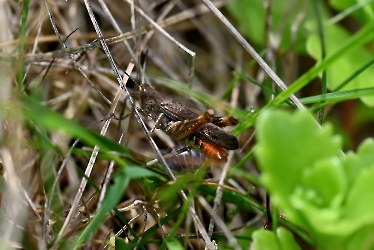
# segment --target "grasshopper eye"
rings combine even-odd
[[[146,90],[145,86],[146,85],[142,84],[139,86],[139,90],[142,92],[145,92]]]

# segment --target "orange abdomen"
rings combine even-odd
[[[228,154],[226,151],[226,150],[219,146],[203,141],[202,141],[199,148],[197,148],[204,156],[213,161],[220,163],[226,163]]]

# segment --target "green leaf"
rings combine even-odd
[[[287,230],[283,228],[278,228],[277,231],[277,236],[280,243],[281,247],[282,250],[301,250],[300,246],[298,245],[293,236],[292,233]]]
[[[127,187],[130,181],[130,176],[126,175],[124,169],[120,170],[114,177],[114,185],[110,186],[106,197],[100,209],[92,220],[87,226],[84,230],[79,237],[77,237],[71,248],[74,249],[78,248],[89,236],[92,233],[96,230],[105,218],[107,214],[121,199],[122,195],[118,195],[123,193]]]
[[[346,180],[343,168],[339,158],[335,157],[331,157],[317,162],[312,168],[303,172],[303,176],[298,186],[294,191],[290,198],[290,204],[298,211],[293,211],[299,214],[294,222],[317,234],[321,234],[322,233],[333,237],[341,235],[345,232],[349,234],[340,219],[343,215],[343,203],[347,189]],[[335,228],[340,223],[341,228]]]
[[[313,190],[313,193],[308,194],[315,197],[315,205],[320,207],[324,207],[329,206],[333,204],[334,207],[341,205],[344,193],[346,192],[347,187],[346,183],[345,174],[339,159],[338,157],[331,157],[333,158],[323,159],[315,163],[312,168],[305,169],[301,180],[302,188],[308,192],[308,190]]]
[[[346,209],[346,218],[354,220],[355,223],[374,223],[374,192],[372,192],[374,189],[374,164],[373,161],[369,169],[363,168],[359,173],[349,193],[348,193]]]
[[[325,94],[314,96],[307,97],[298,99],[304,104],[314,103],[318,103],[324,101],[328,101],[329,104],[340,102],[351,99],[355,99],[361,97],[365,95],[373,95],[374,93],[374,88],[370,88],[366,89],[359,89],[347,91],[342,91]]]
[[[180,242],[175,238],[173,237],[169,237],[171,238],[167,238],[165,242],[168,249],[177,250],[184,250],[184,248]]]
[[[349,186],[353,185],[353,184],[356,179],[358,175],[362,170],[363,169],[365,169],[369,170],[372,165],[374,161],[374,140],[372,139],[368,139],[361,143],[361,144],[358,148],[356,154],[352,152],[347,153],[347,154],[343,162],[348,181]]]
[[[281,209],[290,221],[308,231],[321,249],[359,249],[373,245],[374,221],[374,163],[374,139],[369,139],[363,142],[358,149],[357,155],[351,152],[346,155],[339,153],[340,138],[332,135],[331,126],[324,126],[323,130],[318,129],[312,117],[305,111],[299,111],[292,115],[283,111],[267,110],[259,116],[257,123],[257,136],[258,144],[255,150],[255,155],[263,172],[260,179],[269,191],[275,205]]]
[[[281,250],[279,243],[276,236],[272,231],[264,230],[259,230],[255,232],[254,232],[252,236],[253,237],[254,249],[255,250],[265,250],[269,249],[276,250]]]
[[[374,20],[369,22],[358,32],[342,43],[334,53],[328,55],[321,63],[317,64],[300,77],[286,90],[282,92],[271,102],[264,107],[268,107],[267,108],[276,106],[280,104],[286,100],[290,95],[296,92],[306,85],[325,69],[332,64],[346,53],[354,50],[373,39],[374,34],[372,31],[374,27]],[[258,114],[257,109],[250,117],[242,118],[242,122],[232,131],[232,134],[238,135],[251,126],[252,126],[257,118]]]
[[[257,250],[270,250],[268,249],[275,250],[301,250],[300,246],[298,245],[294,239],[293,235],[287,230],[283,228],[278,228],[276,235],[274,232],[267,230],[259,230],[255,231],[252,235],[254,244],[252,249]]]
[[[369,224],[354,232],[353,236],[349,237],[347,241],[345,242],[346,246],[346,249],[352,250],[361,249],[373,249],[374,247],[374,243],[373,238],[372,236],[374,232],[374,228],[372,224],[371,225]]]
[[[230,13],[236,20],[239,25],[239,29],[241,33],[246,37],[251,39],[254,43],[259,45],[263,44],[263,40],[265,27],[265,15],[266,15],[264,7],[262,1],[258,0],[252,1],[247,1],[243,0],[241,1],[237,1],[226,6],[227,9]]]
[[[155,190],[159,187],[166,181],[169,181],[163,175],[160,179],[160,177],[151,177],[139,179],[138,178],[137,182],[141,187],[143,190],[144,195],[148,198],[145,200],[151,200],[153,197],[155,193]]]
[[[286,112],[271,110],[265,110],[260,116],[257,122],[258,131],[256,135],[259,142],[255,150],[255,154],[264,173],[261,178],[264,184],[270,192],[274,192],[273,200],[275,204],[285,211],[293,211],[292,205],[288,202],[289,196],[298,184],[304,170],[312,167],[316,160],[327,157],[339,155],[341,140],[337,137],[330,139],[332,132],[330,126],[323,130],[318,130],[315,122],[309,113],[299,111],[292,116]],[[292,216],[295,214],[290,214],[288,216]]]

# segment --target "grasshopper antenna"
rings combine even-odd
[[[130,81],[133,85],[133,86],[129,86],[129,84],[125,85],[131,88],[136,85],[139,87],[139,86],[138,82],[133,79],[132,78],[120,64],[113,58],[113,60],[117,67],[121,69],[121,71],[129,78],[128,80],[128,84]],[[105,51],[103,49],[99,47],[98,49],[105,54]]]
[[[44,74],[43,74],[41,82],[45,82],[44,81],[51,68],[53,63],[59,59],[57,58],[53,58],[51,62],[49,64]],[[63,43],[67,43],[66,42],[72,34],[76,32],[79,28],[77,28],[69,34],[67,36],[63,41]],[[25,82],[25,79],[27,75],[31,64],[27,66],[27,69],[23,79],[23,82]],[[26,90],[31,82],[29,82],[24,85],[23,90],[24,91]],[[67,66],[66,73],[67,74],[68,72],[68,68]]]

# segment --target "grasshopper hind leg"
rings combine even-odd
[[[194,119],[173,122],[169,125],[168,126],[166,130],[165,129],[166,134],[175,140],[179,140],[188,136],[194,133],[203,126],[213,121],[214,117],[214,111],[210,109],[209,109],[202,115],[201,115]]]

